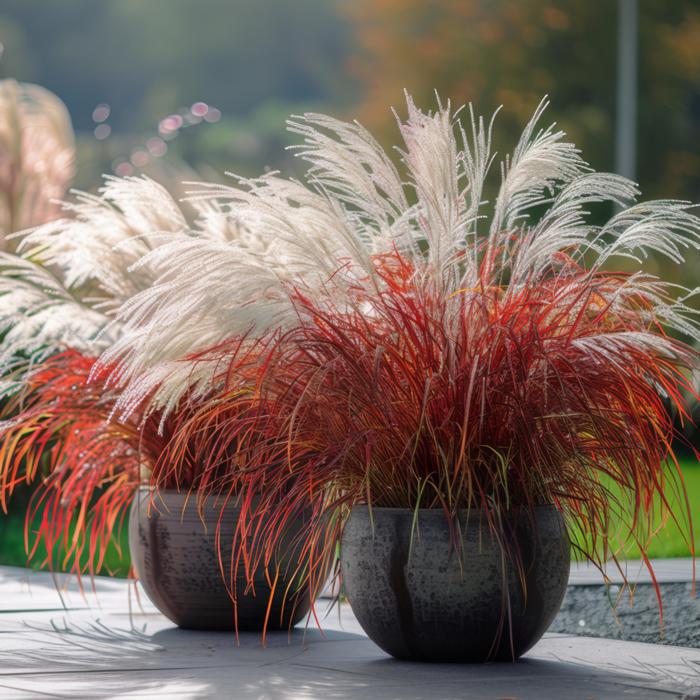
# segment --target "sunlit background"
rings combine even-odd
[[[503,104],[494,133],[500,154],[512,145],[543,95],[551,97],[549,116],[575,140],[594,169],[619,171],[637,180],[646,198],[669,197],[700,201],[700,1],[686,0],[372,0],[4,0],[0,6],[0,77],[40,84],[57,94],[68,107],[77,138],[76,188],[96,190],[102,174],[150,174],[177,193],[179,181],[196,179],[223,180],[227,171],[251,176],[273,168],[294,175],[301,164],[286,147],[295,141],[284,129],[288,115],[311,110],[361,120],[388,147],[398,141],[392,107],[402,114],[406,89],[423,108],[436,104],[436,95],[457,105],[472,101],[477,111],[487,116]],[[695,287],[700,281],[697,255],[683,268],[684,284]],[[658,272],[659,261],[650,260],[649,267]],[[670,266],[664,276],[679,275]],[[19,525],[11,535],[22,538]]]
[[[595,169],[614,169],[618,55],[620,47],[619,3],[582,0],[288,0],[124,0],[103,3],[91,0],[4,0],[0,8],[1,76],[43,84],[67,103],[80,142],[76,186],[94,187],[101,172],[167,171],[186,164],[203,177],[221,176],[227,170],[253,175],[265,168],[291,168],[284,123],[287,114],[318,109],[340,116],[357,117],[389,143],[395,138],[390,106],[401,109],[403,88],[410,90],[424,106],[434,101],[434,91],[458,104],[472,100],[484,114],[503,104],[500,133],[514,136],[544,93],[552,98],[551,116],[576,140]],[[636,176],[646,195],[699,199],[700,171],[700,4],[691,0],[641,0],[633,31],[638,44]]]

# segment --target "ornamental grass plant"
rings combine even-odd
[[[134,413],[128,421],[112,420],[119,394],[110,385],[111,368],[96,365],[97,357],[119,339],[124,329],[114,314],[130,297],[155,283],[160,271],[145,264],[131,267],[149,252],[174,236],[208,236],[213,229],[202,224],[213,216],[211,207],[191,222],[163,187],[148,178],[108,178],[99,194],[76,193],[75,199],[62,205],[64,216],[18,235],[18,254],[0,253],[0,355],[2,406],[0,461],[0,504],[6,513],[13,493],[22,483],[34,486],[25,519],[25,544],[29,560],[54,570],[63,569],[93,575],[101,572],[109,547],[119,548],[118,534],[137,488],[148,481],[150,470],[168,441],[167,426],[153,415],[146,419]]]
[[[183,364],[175,361],[198,348],[191,336],[171,336],[171,342],[151,344],[139,323],[148,318],[129,311],[139,298],[153,295],[172,284],[169,264],[190,247],[224,253],[229,261],[244,258],[238,269],[253,272],[275,258],[248,253],[251,242],[236,220],[215,202],[205,201],[194,205],[195,218],[191,221],[163,187],[147,178],[108,178],[98,195],[78,192],[73,201],[62,203],[65,216],[21,234],[17,254],[0,254],[0,328],[5,332],[0,347],[4,402],[0,424],[0,504],[5,511],[18,485],[34,485],[25,520],[25,544],[29,560],[54,570],[67,569],[80,577],[107,572],[108,552],[114,548],[121,556],[119,536],[136,493],[143,486],[194,494],[202,490],[199,507],[236,466],[234,454],[222,467],[189,463],[168,475],[161,459],[172,436],[172,426],[200,407],[215,385],[203,384],[200,392],[187,364],[187,384],[181,395],[159,406],[161,387],[151,379],[142,402],[134,402],[128,393],[126,363],[108,363],[109,350],[121,347],[125,335],[147,358],[147,365],[157,378],[169,378],[171,384],[183,373]],[[244,333],[240,339],[236,375],[243,387],[250,367],[256,368],[258,341]],[[216,330],[217,308],[196,318],[200,340]],[[159,508],[158,493],[151,489],[153,507]],[[219,501],[222,514],[227,502]]]
[[[242,391],[235,370],[241,340],[236,318],[229,327],[223,316],[216,345],[181,361],[197,379],[211,382],[212,399],[176,423],[161,464],[169,477],[191,462],[215,469],[235,455],[238,468],[227,473],[229,491],[242,505],[238,557],[249,571],[270,560],[290,523],[312,510],[304,537],[314,594],[324,585],[327,562],[335,557],[346,516],[353,506],[441,509],[454,524],[460,511],[478,511],[509,562],[517,567],[523,561],[511,538],[513,518],[529,518],[540,504],[553,504],[564,516],[573,543],[602,570],[628,540],[637,544],[653,576],[647,552],[657,508],[684,533],[691,555],[695,544],[682,474],[673,453],[674,415],[685,421],[689,413],[684,396],[694,396],[690,374],[698,368],[698,324],[691,291],[644,271],[644,261],[651,253],[682,264],[684,251],[700,245],[700,222],[687,202],[665,200],[637,203],[637,186],[621,176],[594,172],[559,130],[538,127],[546,103],[539,106],[512,154],[501,161],[500,188],[493,202],[484,201],[485,182],[493,164],[491,125],[468,110],[463,121],[446,104],[433,113],[420,111],[408,98],[408,120],[399,122],[401,171],[362,127],[311,114],[290,124],[305,139],[298,152],[310,165],[306,184],[264,179],[214,194],[264,224],[269,241],[283,240],[300,227],[295,263],[316,274],[275,280],[255,295],[255,315],[247,327],[265,330],[257,377],[248,391]],[[149,323],[157,328],[159,313],[175,314],[190,283],[183,273],[191,258],[173,275],[179,292],[161,296]],[[589,220],[590,205],[609,202],[618,210],[601,226]],[[197,302],[204,304],[226,290],[224,285],[211,286]],[[686,504],[681,511],[669,508],[670,501]]]
[[[98,557],[140,478],[145,459],[150,486],[191,491],[200,504],[213,496],[241,507],[229,573],[232,584],[242,570],[250,581],[261,565],[276,579],[273,564],[293,522],[312,601],[324,585],[349,511],[354,506],[440,509],[456,528],[462,511],[478,512],[508,561],[517,567],[523,560],[512,538],[513,518],[529,518],[542,503],[559,509],[580,552],[602,568],[629,539],[646,552],[658,506],[685,534],[691,554],[695,543],[681,472],[673,455],[674,415],[685,421],[699,357],[692,344],[700,334],[692,292],[644,271],[644,260],[651,253],[682,264],[686,249],[700,247],[700,222],[687,202],[668,200],[639,203],[636,185],[621,176],[594,172],[555,126],[539,128],[546,103],[540,104],[511,155],[500,161],[500,189],[486,202],[487,181],[495,171],[491,121],[441,103],[435,112],[420,111],[408,97],[398,166],[361,125],[314,114],[290,120],[290,129],[303,138],[297,153],[310,166],[303,183],[274,173],[225,185],[192,184],[199,219],[191,226],[175,204],[147,192],[147,181],[114,181],[132,194],[115,205],[119,225],[107,226],[89,217],[113,206],[87,197],[70,223],[45,226],[28,236],[22,266],[38,255],[64,270],[66,288],[93,289],[77,302],[99,316],[96,353],[60,339],[30,372],[18,419],[4,423],[5,446],[0,473],[7,494],[18,480],[39,474],[39,455],[53,440],[46,489],[37,506],[45,524],[39,534]],[[64,245],[85,244],[98,230],[104,256],[69,255]],[[589,207],[610,203],[618,210],[601,226],[592,222]],[[670,500],[687,504],[683,512],[669,508]]]

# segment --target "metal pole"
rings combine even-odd
[[[618,43],[617,88],[616,139],[615,166],[617,172],[633,180],[636,179],[637,70],[638,1],[639,0],[618,0]]]

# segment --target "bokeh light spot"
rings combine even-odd
[[[102,123],[95,127],[94,131],[94,135],[97,140],[104,140],[108,138],[111,134],[111,128],[108,124]]]
[[[166,153],[168,149],[167,145],[163,139],[158,137],[150,137],[146,143],[147,148],[149,153],[154,157],[162,157]]]
[[[204,117],[205,121],[209,123],[215,123],[220,120],[222,115],[220,110],[216,108],[210,107]]]
[[[160,121],[158,129],[161,134],[172,134],[182,127],[183,123],[183,119],[181,115],[177,114],[172,114]]]
[[[93,111],[92,116],[93,121],[100,123],[106,121],[109,117],[111,113],[111,107],[106,103],[102,103],[97,105]]]
[[[116,164],[113,169],[116,175],[120,177],[124,177],[132,175],[134,171],[132,165],[127,162],[123,161]]]
[[[131,154],[130,160],[132,165],[137,168],[145,166],[149,160],[149,156],[148,152],[142,149],[135,149]]]
[[[194,116],[199,117],[204,117],[207,113],[209,111],[209,107],[206,103],[202,102],[195,102],[191,107],[191,112]]]

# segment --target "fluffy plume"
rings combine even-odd
[[[189,224],[179,206],[164,188],[154,181],[144,176],[123,178],[107,177],[98,195],[76,191],[74,201],[63,202],[61,207],[65,217],[48,223],[22,235],[18,248],[21,254],[60,270],[65,286],[82,291],[91,297],[92,304],[110,313],[122,303],[140,291],[149,287],[156,277],[156,272],[143,262],[136,269],[133,265],[174,233],[189,232]]]
[[[124,336],[103,358],[118,365],[117,377],[122,385],[129,383],[124,400],[138,400],[153,384],[152,372],[162,376],[162,363],[182,361],[186,355],[199,352],[230,338],[250,334],[252,342],[272,329],[288,327],[298,324],[297,312],[289,298],[289,287],[300,286],[316,297],[342,298],[348,288],[363,282],[372,272],[370,241],[356,231],[331,199],[298,184],[271,175],[257,180],[241,181],[241,188],[219,187],[201,192],[196,196],[216,205],[232,220],[226,237],[180,235],[143,258],[136,268],[143,264],[160,271],[155,284],[124,304],[117,317],[125,326]],[[167,404],[188,390],[187,372],[181,367],[161,393]],[[212,388],[215,372],[205,377],[201,363],[197,374],[200,386]]]
[[[448,103],[433,113],[421,112],[408,96],[408,119],[398,122],[404,145],[398,152],[404,168],[401,173],[363,126],[312,113],[289,121],[290,129],[305,139],[297,154],[310,165],[305,184],[270,175],[254,180],[239,178],[236,186],[199,186],[192,196],[204,214],[196,236],[181,233],[148,254],[134,267],[155,270],[156,283],[133,297],[118,312],[127,332],[104,358],[117,367],[116,379],[125,390],[124,408],[136,406],[159,385],[155,408],[172,407],[196,384],[199,395],[217,387],[220,362],[203,363],[200,353],[231,338],[249,337],[254,342],[273,329],[289,329],[303,322],[303,311],[289,301],[292,288],[320,304],[353,304],[351,291],[361,287],[374,294],[385,284],[375,272],[375,257],[396,251],[451,296],[476,286],[506,286],[511,293],[550,274],[567,256],[578,262],[593,253],[595,270],[614,257],[643,257],[653,251],[680,262],[684,248],[700,245],[700,225],[686,203],[666,200],[630,206],[602,227],[587,223],[587,206],[607,200],[623,207],[636,200],[637,186],[618,175],[593,173],[561,131],[538,127],[547,103],[542,100],[513,153],[501,164],[501,186],[492,209],[489,227],[479,225],[489,212],[482,196],[493,159],[490,127],[470,109],[470,129],[464,129]],[[671,290],[666,287],[663,299],[642,289],[669,326],[686,334],[696,327],[689,308],[667,300]],[[547,208],[539,219],[528,218],[532,207]],[[188,353],[199,358],[188,362]]]
[[[18,83],[12,80],[0,81],[0,245],[3,250],[13,250],[13,243],[6,238],[13,232],[43,223],[53,218],[57,209],[54,200],[63,197],[73,176],[74,166],[74,137],[68,113],[62,102],[48,90],[36,85]]]
[[[21,385],[22,379],[32,365],[56,352],[70,348],[96,357],[122,335],[122,324],[112,318],[116,309],[139,292],[151,287],[161,272],[144,261],[146,255],[179,234],[186,238],[195,235],[182,210],[164,188],[147,177],[107,178],[98,195],[76,191],[74,200],[60,204],[65,217],[13,235],[12,240],[17,243],[17,254],[3,253],[0,257],[0,329],[4,334],[0,343],[0,368],[5,374],[3,390],[7,392]],[[206,222],[213,222],[213,208],[209,206]]]
[[[0,253],[0,362],[0,397],[21,388],[31,368],[61,349],[70,348],[96,356],[115,339],[105,332],[110,320],[103,314],[92,309],[70,292],[55,275],[45,268],[27,259],[7,253]]]

